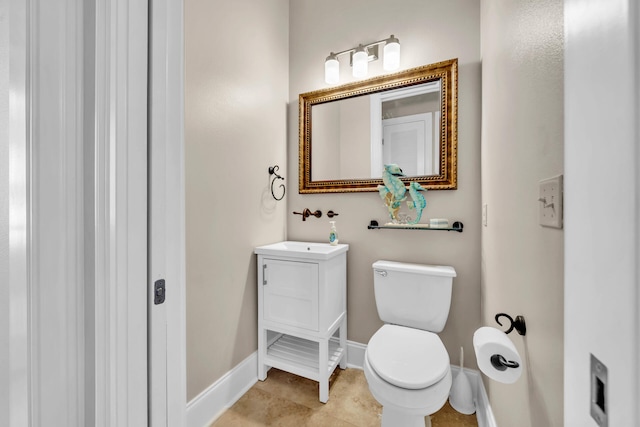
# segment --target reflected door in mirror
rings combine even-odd
[[[434,136],[433,125],[434,113],[424,113],[415,115],[382,120],[382,164],[372,165],[372,177],[380,177],[385,164],[398,164],[407,176],[437,175],[439,156],[437,142],[437,132]]]

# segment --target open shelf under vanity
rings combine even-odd
[[[335,337],[329,340],[328,345],[328,357],[323,360],[319,357],[320,349],[320,342],[309,340],[303,338],[285,334],[280,334],[273,343],[268,346],[265,359],[265,364],[316,381],[320,381],[320,363],[327,365],[324,368],[330,375],[339,364],[344,353],[344,349],[340,347],[339,340]]]

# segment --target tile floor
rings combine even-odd
[[[370,394],[363,371],[358,369],[336,370],[330,382],[329,402],[322,404],[318,399],[318,383],[295,375],[272,368],[268,374],[267,380],[263,382],[259,381],[230,408],[221,415],[210,427],[247,427],[270,426],[293,427],[307,426],[312,427],[372,427],[380,425],[381,407]],[[432,416],[432,427],[477,427],[476,416],[459,414],[449,406],[448,402],[441,410]]]

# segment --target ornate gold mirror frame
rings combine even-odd
[[[354,179],[312,180],[312,109],[317,105],[365,95],[414,86],[440,80],[440,125],[439,170],[437,175],[402,177],[403,182],[416,181],[428,190],[452,190],[457,188],[457,73],[458,63],[457,59],[445,61],[411,69],[393,74],[381,76],[358,82],[316,91],[299,94],[299,193],[323,193],[376,191],[378,185],[382,185],[382,179]]]

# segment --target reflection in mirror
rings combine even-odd
[[[313,107],[312,148],[312,180],[324,180],[358,178],[381,178],[384,164],[399,164],[407,176],[438,175],[439,169],[440,81],[423,84],[415,87],[398,89],[386,92],[350,98]],[[369,158],[371,162],[367,163],[353,160]]]
[[[436,81],[404,89],[399,89],[372,95],[371,108],[371,124],[372,130],[371,147],[371,178],[378,178],[382,176],[382,172],[384,164],[395,164],[402,165],[403,172],[408,176],[430,176],[439,174],[440,148],[439,139],[440,107],[440,82]]]
[[[352,177],[367,178],[371,177],[370,167],[368,156],[364,158],[367,162],[363,162],[363,154],[369,154],[371,139],[371,133],[369,105],[369,96],[361,96],[330,103],[321,104],[313,107],[312,148],[312,181],[354,178]]]
[[[356,83],[300,95],[300,193],[368,191],[375,191],[381,180],[383,165],[394,163],[400,165],[406,175],[405,182],[416,181],[430,189],[455,189],[457,185],[456,175],[457,155],[457,60],[454,59]]]

